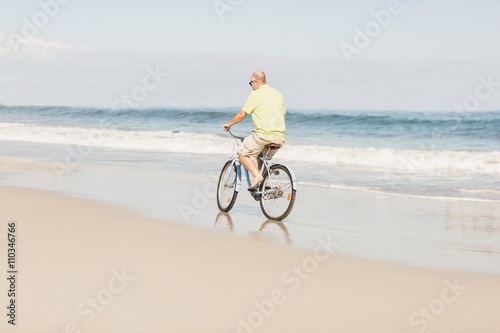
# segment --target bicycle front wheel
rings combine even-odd
[[[233,207],[237,197],[238,193],[236,190],[237,175],[236,166],[231,159],[225,163],[222,169],[219,179],[217,189],[217,202],[219,210],[223,212],[229,212]]]
[[[271,166],[268,173],[266,173],[260,187],[260,191],[265,192],[261,195],[260,204],[262,211],[267,218],[280,221],[287,217],[291,213],[295,200],[296,194],[296,190],[293,189],[293,180],[290,172],[284,165],[276,164]]]

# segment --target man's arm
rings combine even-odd
[[[234,117],[231,121],[223,125],[224,130],[228,131],[233,125],[237,124],[243,120],[246,116],[247,114],[245,111],[241,110],[234,116]]]

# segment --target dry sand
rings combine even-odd
[[[407,267],[342,256],[335,253],[336,245],[327,237],[319,239],[316,252],[261,242],[255,237],[213,233],[187,226],[144,218],[114,207],[52,193],[0,186],[0,213],[1,269],[7,276],[7,225],[14,220],[16,225],[16,326],[7,323],[8,283],[0,284],[0,298],[5,310],[0,325],[1,332],[246,332],[465,332],[500,332],[500,276]]]

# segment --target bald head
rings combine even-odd
[[[251,85],[251,86],[253,90],[259,89],[262,86],[266,84],[266,76],[264,72],[262,71],[257,71],[252,74],[249,84]]]
[[[266,76],[264,72],[260,70],[258,71],[257,71],[252,74],[252,79],[250,80],[254,80],[260,83],[261,84],[266,84]]]

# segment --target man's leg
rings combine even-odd
[[[242,165],[253,175],[254,179],[252,184],[251,187],[255,187],[263,180],[263,176],[260,173],[260,172],[252,158],[248,156],[246,156],[238,155],[239,159]]]

